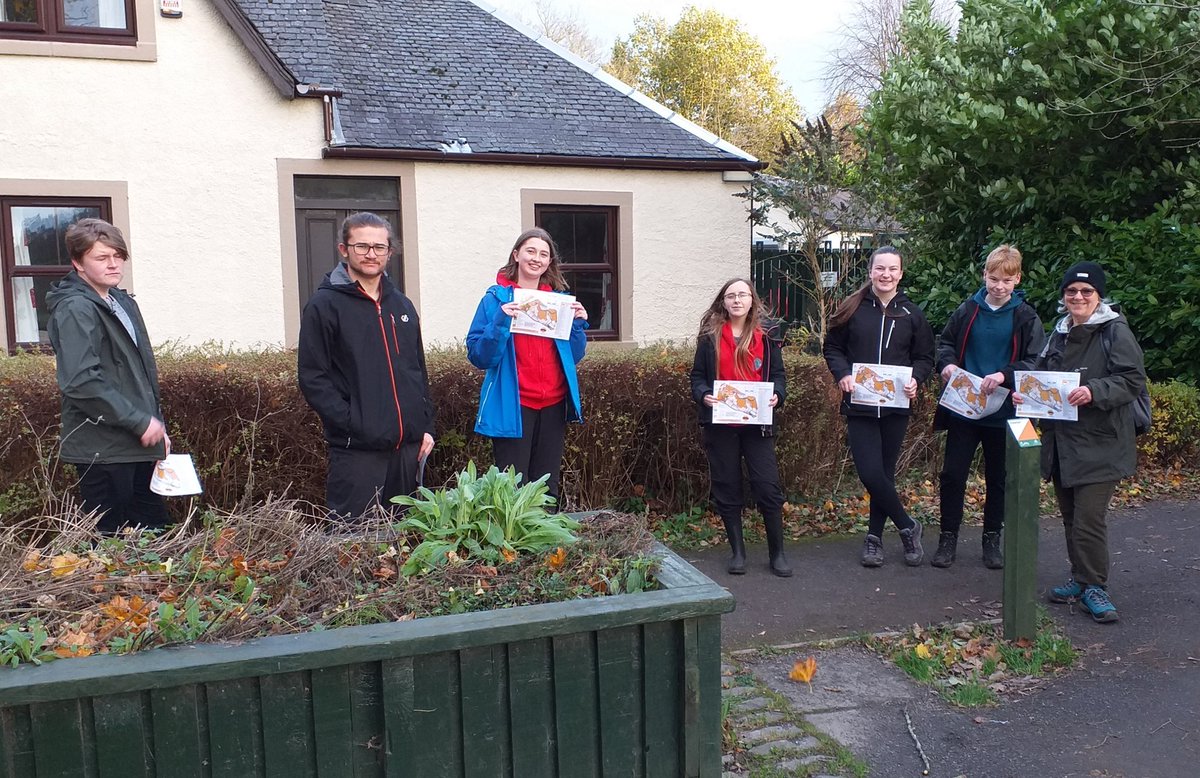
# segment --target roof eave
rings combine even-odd
[[[292,99],[298,96],[296,90],[297,78],[275,54],[257,29],[234,0],[212,0],[213,4],[220,15],[247,49],[252,58],[260,67],[282,97]]]
[[[436,150],[383,148],[352,146],[330,146],[323,150],[324,158],[333,158],[427,161],[494,164],[664,170],[713,171],[745,170],[755,171],[765,167],[764,163],[754,160],[732,158],[727,160],[709,159],[683,159],[640,157],[609,157],[520,153],[486,152],[455,153]]]

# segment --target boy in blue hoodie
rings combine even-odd
[[[1044,327],[1034,308],[1024,300],[1024,292],[1015,290],[1021,279],[1021,253],[1013,246],[1003,243],[987,256],[983,274],[983,287],[955,310],[941,335],[937,350],[937,366],[944,381],[948,381],[958,367],[983,378],[981,391],[988,396],[999,386],[1014,390],[1013,371],[1032,369],[1045,340]],[[1014,413],[1010,394],[1001,410],[980,419],[969,419],[939,404],[933,428],[947,430],[943,467],[940,476],[940,532],[938,548],[930,564],[944,569],[954,563],[963,515],[965,487],[977,448],[982,446],[986,489],[982,557],[985,567],[999,570],[1004,564],[1001,542],[1006,475],[1005,426]]]

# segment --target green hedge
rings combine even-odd
[[[160,357],[164,409],[175,451],[193,454],[205,485],[205,502],[223,510],[283,495],[320,504],[324,494],[325,448],[318,421],[297,390],[292,352],[236,353],[197,351]],[[657,510],[675,513],[707,500],[707,469],[688,385],[692,351],[684,348],[652,348],[630,351],[595,349],[579,367],[586,424],[569,427],[563,477],[564,493],[572,508],[593,508],[616,504],[636,495]],[[23,355],[0,359],[0,519],[11,520],[45,508],[52,496],[70,494],[74,472],[56,461],[59,405],[51,357]],[[778,416],[778,450],[782,481],[789,496],[811,498],[860,487],[852,467],[847,464],[843,422],[837,414],[837,394],[822,360],[786,349],[790,399]],[[427,472],[427,485],[441,486],[472,459],[482,464],[491,462],[490,442],[473,432],[481,373],[468,365],[461,349],[428,353],[432,390],[437,411],[438,441]],[[1193,386],[1175,382],[1152,386],[1156,415],[1153,433],[1140,439],[1144,454],[1161,464],[1195,461],[1200,430],[1200,404]],[[918,397],[901,467],[933,477],[940,465],[941,447],[930,426],[935,388],[929,387]]]

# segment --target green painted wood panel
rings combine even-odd
[[[32,741],[32,732],[28,707],[14,707],[0,708],[0,775],[4,778],[20,778],[35,775],[35,762]]]
[[[385,760],[382,692],[379,662],[357,664],[350,668],[350,705],[352,758],[350,775],[354,778],[375,778],[384,774]]]
[[[324,778],[340,778],[353,763],[352,744],[353,731],[350,686],[350,669],[347,665],[313,670],[311,674],[311,684],[313,727],[317,773]]]
[[[702,687],[701,678],[700,643],[697,619],[689,619],[680,623],[681,634],[683,643],[681,664],[683,675],[683,749],[684,768],[683,775],[687,778],[695,778],[701,774],[701,765],[703,750],[703,737],[707,734],[702,730],[701,713]]]
[[[462,724],[458,654],[454,651],[434,654],[387,662],[383,665],[384,712],[389,752],[387,775],[426,778],[459,778],[464,774]]]
[[[156,772],[160,778],[200,778],[209,774],[210,763],[207,705],[203,687],[195,684],[188,685],[166,689],[156,689],[149,691]]]
[[[246,778],[263,774],[263,756],[260,695],[258,677],[207,683],[206,692],[211,762],[212,778]]]
[[[644,775],[643,677],[641,628],[634,626],[602,631],[596,635],[600,711],[599,715],[603,774],[606,778]]]
[[[466,747],[463,755],[465,778],[511,778],[511,736],[508,691],[507,647],[502,644],[462,650],[459,654],[459,664],[461,688],[462,736]]]
[[[1041,446],[1021,447],[1012,434],[1006,434],[1005,530],[1004,534],[1005,568],[1003,578],[1002,621],[1005,640],[1036,639],[1038,601],[1036,588],[1037,568],[1040,473]]]
[[[30,707],[30,719],[35,757],[35,775],[39,778],[98,778],[95,766],[95,739],[89,698],[36,704]]]
[[[720,658],[721,640],[719,615],[694,619],[697,626],[700,695],[699,725],[694,735],[700,739],[700,778],[720,778],[722,772],[721,755],[721,691]]]
[[[317,774],[316,766],[312,695],[308,673],[299,672],[265,676],[259,681],[262,704],[265,773],[268,778],[315,778]]]
[[[683,707],[683,675],[680,630],[678,623],[654,623],[643,626],[644,666],[644,706],[646,775],[650,778],[678,778],[682,769],[681,738]]]
[[[508,673],[509,681],[508,698],[511,727],[512,759],[512,772],[514,776],[555,776],[559,737],[555,711],[555,698],[553,645],[549,637],[540,640],[522,641],[508,645]]]
[[[596,642],[596,634],[589,632],[556,636],[552,639],[556,726],[559,744],[558,753],[558,775],[562,778],[598,778],[602,775],[601,764],[599,687]]]
[[[100,776],[120,776],[124,778],[153,778],[153,728],[148,694],[141,691],[93,698],[92,705],[98,772]]]

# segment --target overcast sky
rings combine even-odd
[[[712,9],[739,21],[743,29],[754,35],[776,61],[776,71],[782,80],[789,85],[807,115],[814,114],[824,107],[826,99],[820,80],[828,49],[837,43],[842,20],[850,15],[855,0],[691,0],[554,0],[555,7],[566,10],[573,9],[607,51],[617,37],[624,37],[632,32],[635,17],[643,12],[664,18],[670,23],[677,21],[683,9],[689,5]],[[534,0],[486,0],[500,8],[531,19],[535,19]]]

